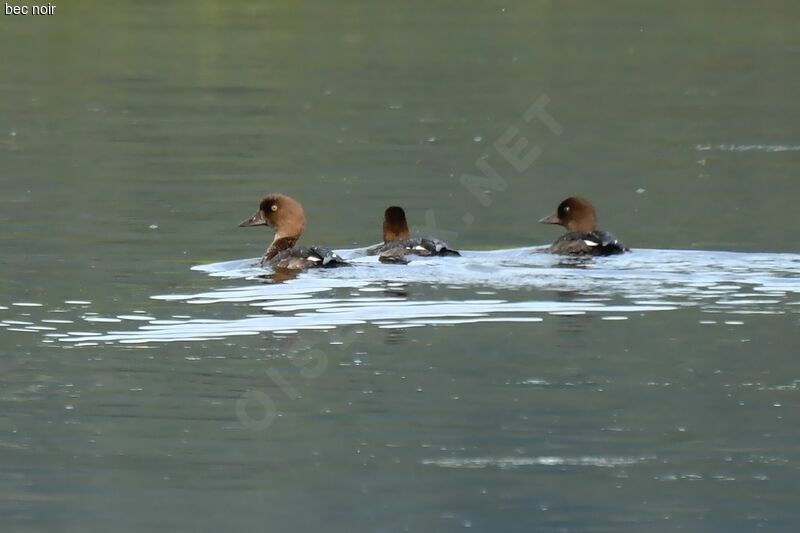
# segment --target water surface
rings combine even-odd
[[[800,374],[797,352],[800,270],[796,169],[800,162],[797,6],[743,2],[677,2],[645,7],[636,2],[407,2],[392,6],[357,2],[102,2],[86,0],[60,5],[52,18],[0,17],[0,372],[2,379],[0,518],[6,530],[325,530],[350,531],[712,530],[797,529]],[[309,273],[279,283],[253,265],[272,233],[235,228],[265,193],[280,191],[303,202],[309,221],[303,243],[329,245],[350,255],[378,238],[383,207],[402,203],[417,233],[434,233],[465,253],[461,259],[419,260],[404,268],[359,258],[353,268]],[[573,192],[592,199],[603,225],[635,250],[626,256],[575,262],[540,253],[560,230],[535,223]],[[536,157],[516,163],[499,149],[523,138]],[[464,187],[488,167],[502,178],[472,187]],[[527,114],[537,104],[550,120]]]

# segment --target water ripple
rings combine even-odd
[[[782,145],[746,144],[720,144],[716,145],[706,144],[699,144],[694,147],[698,151],[713,151],[742,152],[756,151],[767,152],[777,152],[800,151],[800,146],[796,145]]]
[[[574,466],[579,467],[583,466],[609,468],[632,465],[653,459],[645,457],[617,457],[587,456],[573,457],[551,456],[538,456],[534,457],[496,457],[426,459],[422,460],[421,464],[446,468],[469,469],[493,467],[504,469],[513,469],[528,466]]]
[[[404,266],[380,264],[375,257],[363,256],[363,248],[339,252],[355,265],[349,268],[311,270],[288,280],[277,280],[251,259],[197,266],[196,270],[224,280],[229,286],[203,292],[154,295],[167,306],[191,306],[196,312],[159,317],[141,310],[109,317],[88,312],[83,301],[70,311],[75,315],[54,319],[51,315],[38,318],[27,313],[18,320],[0,315],[3,331],[38,332],[50,342],[90,345],[102,342],[132,344],[209,340],[268,332],[326,330],[348,325],[369,324],[386,329],[498,322],[541,322],[549,316],[594,314],[607,321],[627,320],[632,314],[690,308],[721,317],[699,321],[703,324],[733,326],[744,324],[745,315],[768,315],[800,313],[800,255],[661,250],[640,250],[620,256],[589,259],[563,258],[542,253],[542,247],[465,253],[462,258],[419,258]],[[79,323],[101,328],[105,324],[131,324],[135,328],[88,332]],[[72,331],[51,333],[60,323]],[[214,306],[215,319],[201,310]],[[229,306],[221,313],[215,309],[223,304]],[[242,317],[241,306],[252,309]],[[27,309],[40,309],[44,308],[28,304]]]

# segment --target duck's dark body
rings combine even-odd
[[[407,239],[389,241],[370,247],[367,251],[367,255],[380,255],[382,262],[402,263],[408,261],[390,260],[390,258],[398,258],[407,255],[415,255],[427,257],[434,256],[460,256],[459,252],[448,248],[446,243],[437,239],[429,238],[413,238]]]
[[[576,231],[567,233],[558,238],[549,249],[550,253],[566,255],[581,255],[604,256],[624,253],[629,250],[615,237],[610,233],[603,231],[596,230],[591,232],[582,232]]]
[[[401,247],[395,247],[393,248],[388,248],[379,253],[379,262],[387,264],[408,264],[409,261],[406,256],[407,254],[405,248]]]
[[[345,261],[331,250],[327,248],[318,246],[301,246],[299,247],[293,247],[279,251],[270,257],[266,255],[261,259],[261,266],[276,269],[303,270],[301,269],[322,267],[329,268],[349,265]]]

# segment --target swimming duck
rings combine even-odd
[[[410,238],[409,230],[404,209],[398,206],[391,206],[385,209],[383,227],[383,243],[372,247],[367,250],[368,255],[379,255],[379,261],[386,263],[407,263],[406,255],[433,256],[460,256],[460,253],[447,247],[446,243],[437,239],[427,237],[419,238]]]
[[[579,197],[569,197],[560,203],[556,212],[549,216],[541,219],[540,223],[561,225],[569,231],[557,239],[549,248],[549,253],[568,255],[608,255],[619,254],[629,250],[615,237],[607,232],[597,230],[595,208],[586,200]]]
[[[261,200],[259,208],[255,214],[242,222],[238,227],[269,226],[275,230],[275,235],[271,244],[260,260],[261,266],[277,269],[297,270],[316,267],[332,267],[348,265],[345,261],[328,248],[316,246],[302,247],[295,246],[305,228],[305,219],[303,209],[300,203],[288,196],[280,194],[270,194]]]

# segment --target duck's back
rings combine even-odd
[[[607,232],[598,230],[590,232],[568,232],[557,239],[551,246],[549,250],[551,253],[565,255],[585,255],[602,256],[620,254],[629,250],[615,236]]]
[[[396,256],[405,255],[434,256],[461,256],[458,251],[450,249],[442,240],[427,238],[418,238],[390,241],[372,247],[367,250],[368,255],[379,255],[383,256],[388,255]]]
[[[294,247],[280,251],[273,257],[261,262],[262,266],[268,266],[275,269],[301,270],[301,269],[322,267],[329,268],[350,265],[330,249],[318,246],[301,246],[299,247]]]

